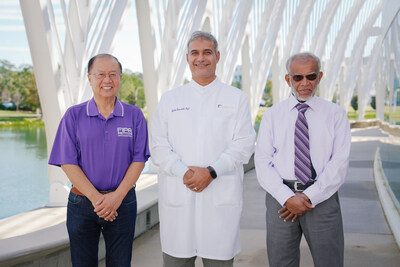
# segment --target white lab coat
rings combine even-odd
[[[241,250],[239,232],[240,217],[242,209],[242,200],[243,164],[247,163],[253,151],[255,136],[255,132],[252,126],[250,112],[247,97],[241,90],[222,83],[217,79],[207,86],[201,86],[194,81],[165,93],[162,97],[153,118],[151,129],[152,136],[151,153],[151,159],[159,168],[158,182],[159,186],[159,207],[161,243],[163,252],[175,257],[186,258],[196,256],[212,259],[223,260],[231,259]],[[189,166],[206,167],[210,165],[215,169],[218,176],[206,189],[199,193],[189,190],[183,183],[183,177]]]

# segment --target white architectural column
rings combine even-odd
[[[385,89],[386,85],[384,80],[384,76],[385,78],[384,72],[386,61],[384,60],[383,51],[380,51],[380,55],[383,59],[378,67],[379,67],[379,69],[376,82],[376,105],[376,119],[377,119],[383,122],[384,120],[384,110],[385,94],[386,90]]]
[[[359,96],[358,98],[359,116],[358,120],[363,120],[365,115],[366,108],[370,101],[371,91],[375,84],[377,73],[379,68],[377,67],[380,63],[380,54],[379,52],[382,46],[382,41],[383,37],[381,34],[377,39],[372,50],[372,52],[368,60],[365,71],[364,79],[362,79],[362,84]]]
[[[141,50],[143,69],[143,77],[145,90],[148,118],[148,122],[151,122],[154,112],[161,97],[164,92],[182,84],[184,77],[184,73],[186,66],[186,44],[191,33],[196,30],[200,29],[200,24],[204,14],[207,1],[168,1],[136,0],[136,5],[138,21]]]
[[[280,60],[276,60],[275,62],[279,62],[279,69],[274,71],[279,73],[274,73],[275,79],[281,83],[275,83],[274,87],[274,103],[278,103],[289,96],[291,90],[284,81],[284,78],[287,72],[286,67],[286,62],[289,57],[293,54],[300,52],[300,50],[304,41],[305,34],[312,9],[315,1],[301,0],[298,5],[298,6],[302,8],[297,8],[292,20],[287,36],[281,36],[281,40],[283,37],[285,40],[285,45]]]
[[[329,63],[325,68],[324,77],[320,84],[320,97],[321,97],[327,100],[331,100],[333,96],[334,92],[336,88],[336,83],[342,63],[345,57],[345,52],[347,41],[349,37],[352,27],[359,11],[366,1],[363,0],[357,0],[347,15],[343,23],[337,36],[330,56],[329,57]]]
[[[334,17],[341,2],[341,0],[331,0],[326,7],[321,18],[318,23],[318,25],[313,35],[312,42],[310,47],[310,51],[313,51],[322,61],[324,54],[328,36]]]
[[[226,83],[231,84],[234,75],[236,64],[241,46],[242,46],[248,19],[252,6],[252,2],[247,0],[241,0],[237,1],[226,1],[224,6],[222,8],[222,17],[219,22],[219,29],[217,37],[219,46],[219,50],[221,54],[220,60],[217,66],[217,74],[219,78],[222,81]]]
[[[341,106],[346,110],[348,109],[354,90],[362,62],[364,50],[365,45],[366,46],[368,38],[372,36],[379,36],[381,33],[381,29],[373,26],[376,20],[381,12],[381,6],[379,3],[375,8],[367,20],[362,29],[353,47],[352,54],[350,58],[345,60],[345,64],[348,66],[347,70],[345,74],[345,81],[344,86],[341,97]]]
[[[249,75],[243,76],[243,89],[250,97],[250,105],[253,123],[256,117],[264,88],[267,80],[268,75],[272,62],[278,34],[281,24],[283,12],[287,1],[275,1],[269,0],[264,10],[252,10],[252,12],[260,12],[262,15],[258,17],[253,14],[252,20],[249,22],[252,24],[248,46],[248,50],[242,49],[242,57],[246,58],[247,64],[242,66],[242,70]],[[254,44],[252,44],[250,39],[254,40]],[[257,27],[258,31],[253,30]]]

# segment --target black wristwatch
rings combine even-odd
[[[206,168],[209,170],[210,174],[213,179],[217,178],[217,174],[214,169],[213,167],[209,166]]]

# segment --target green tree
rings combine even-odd
[[[12,73],[15,68],[15,66],[6,60],[0,60],[0,89],[1,101],[6,102],[10,101],[11,99],[11,94],[10,90],[11,85]]]
[[[4,60],[0,60],[0,90],[1,100],[5,102],[12,101],[15,105],[16,109],[19,110],[21,106],[26,110],[34,111],[38,108],[40,108],[40,104],[35,78],[33,72],[32,67],[28,65],[23,65],[17,68],[9,62]]]
[[[129,73],[123,73],[121,82],[120,89],[117,95],[120,100],[129,104],[134,105],[140,108],[144,108],[146,104],[145,99],[142,75],[140,74],[128,72]]]
[[[270,107],[273,105],[272,90],[272,82],[271,80],[267,80],[266,85],[264,89],[263,95],[263,99],[265,102],[265,106]]]
[[[371,99],[371,104],[370,104],[373,109],[376,110],[376,96],[372,96]]]
[[[20,79],[20,85],[22,89],[23,102],[22,105],[24,109],[34,111],[39,108],[40,108],[40,102],[35,78],[32,67],[30,66],[24,66],[22,70],[18,72],[18,75]]]
[[[354,95],[351,100],[351,105],[356,112],[358,109],[358,96],[356,95]]]

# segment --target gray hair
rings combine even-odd
[[[321,63],[319,57],[318,57],[314,54],[310,52],[301,52],[303,53],[298,53],[291,56],[289,58],[286,63],[286,69],[289,74],[290,72],[290,65],[294,60],[298,61],[302,61],[305,62],[311,60],[309,59],[314,60],[317,62],[318,66],[318,72],[320,72],[321,67]]]
[[[210,33],[202,31],[196,31],[194,32],[193,32],[187,44],[187,53],[189,53],[189,47],[190,43],[197,39],[212,41],[214,44],[215,52],[217,55],[218,51],[218,43],[214,36]]]

